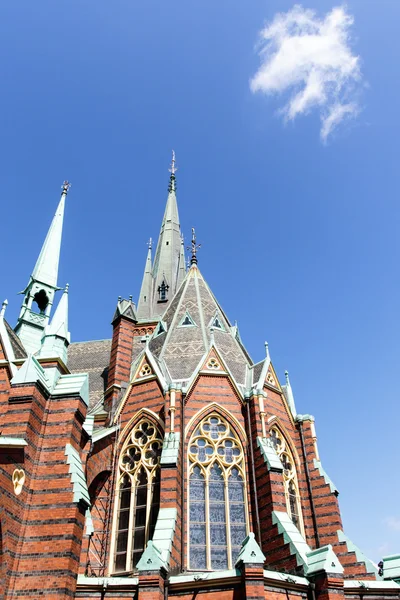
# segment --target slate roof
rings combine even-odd
[[[14,353],[15,359],[23,359],[27,357],[27,354],[21,341],[9,324],[4,318],[4,322],[9,338]]]
[[[102,398],[107,385],[107,373],[109,364],[111,347],[111,340],[97,340],[93,341],[71,343],[68,349],[68,366],[71,373],[79,373],[83,372],[89,374],[89,408],[93,408]]]
[[[209,349],[211,342],[211,327],[216,315],[222,328],[213,327],[215,344],[222,356],[237,383],[244,386],[246,382],[246,370],[252,363],[248,356],[235,336],[235,330],[230,323],[198,269],[195,265],[189,271],[180,288],[161,319],[167,325],[167,332],[153,337],[149,343],[150,351],[166,368],[172,380],[189,380],[204,355]],[[191,326],[182,326],[182,323],[187,313],[195,324]]]

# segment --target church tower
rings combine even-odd
[[[57,287],[58,270],[61,244],[65,202],[70,185],[66,180],[62,187],[62,195],[52,222],[27,286],[22,293],[24,298],[15,331],[28,352],[34,353],[39,350],[43,333],[49,321],[54,299],[55,292],[61,288]]]

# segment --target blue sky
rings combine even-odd
[[[262,359],[266,339],[278,374],[289,370],[299,412],[315,414],[322,464],[339,488],[345,531],[372,559],[400,551],[398,448],[399,275],[399,174],[397,142],[399,136],[398,75],[400,3],[396,0],[350,0],[346,9],[352,17],[350,52],[359,58],[360,77],[348,93],[357,100],[358,115],[336,128],[324,143],[321,139],[321,111],[318,106],[286,123],[279,112],[292,97],[290,88],[268,96],[249,88],[260,64],[257,46],[260,31],[280,12],[294,8],[290,0],[138,2],[134,1],[22,0],[0,6],[0,70],[2,85],[0,112],[1,231],[3,266],[0,295],[9,299],[7,318],[15,324],[21,298],[15,294],[25,287],[57,203],[64,178],[72,182],[67,204],[59,283],[70,282],[70,328],[73,341],[111,337],[110,322],[118,296],[138,295],[149,236],[157,237],[166,199],[171,148],[176,149],[178,168],[178,199],[182,225],[187,240],[194,225],[201,245],[199,266],[231,320],[238,320],[242,336],[254,360]],[[338,2],[308,0],[303,6],[316,11],[322,21]]]

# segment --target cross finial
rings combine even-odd
[[[71,183],[66,180],[63,183],[62,187],[63,193],[68,193],[69,190],[71,186]]]
[[[192,228],[192,237],[191,246],[186,248],[188,249],[186,250],[191,250],[191,255],[192,253],[191,260],[191,264],[197,264],[197,252],[201,245],[196,243],[196,239],[195,228]]]
[[[8,305],[8,301],[9,300],[5,299],[2,304],[2,306],[0,312],[0,317],[4,317],[7,305]]]
[[[169,169],[170,172],[172,176],[174,176],[177,170],[177,168],[175,165],[176,160],[175,159],[175,153],[173,149],[172,151],[172,159],[171,166]]]
[[[152,238],[150,237],[148,244],[148,249],[151,250],[152,248]]]

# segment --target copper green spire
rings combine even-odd
[[[48,323],[55,292],[58,288],[57,283],[59,261],[65,204],[65,200],[70,186],[69,182],[63,181],[61,198],[28,284],[23,292],[24,298],[19,317],[15,330],[27,351],[33,354],[39,350],[43,332]]]
[[[50,322],[45,329],[42,341],[42,345],[39,353],[39,357],[54,358],[60,357],[66,365],[67,361],[67,349],[70,342],[70,334],[68,330],[68,297],[69,285],[67,284],[52,318]]]

